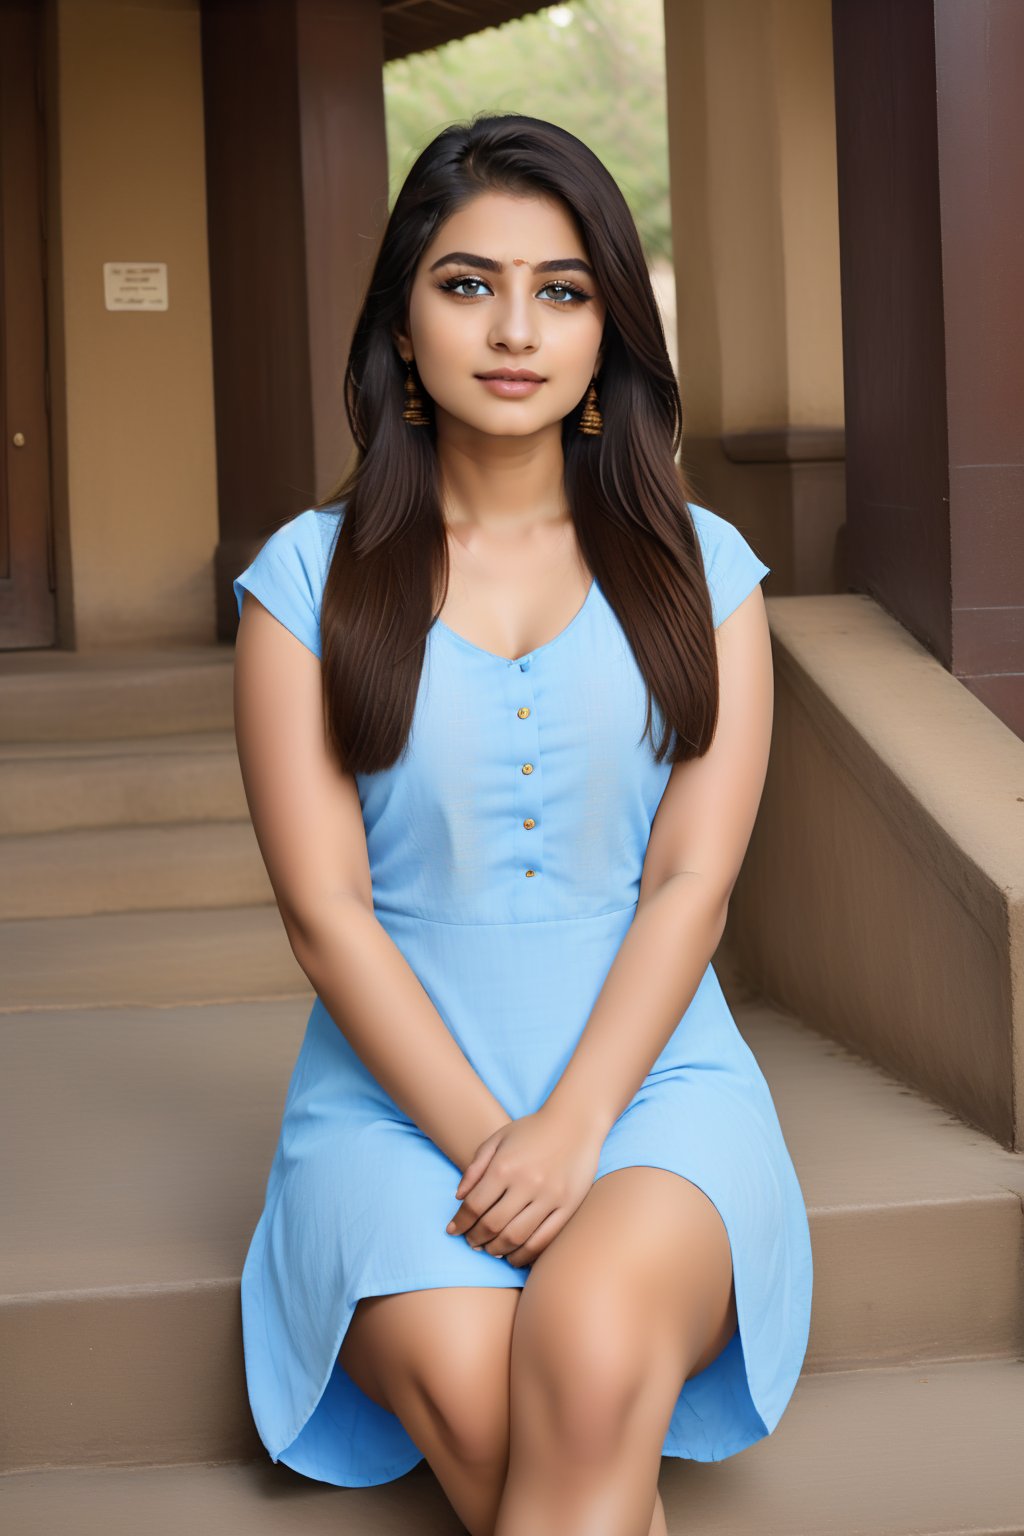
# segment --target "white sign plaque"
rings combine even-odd
[[[168,310],[167,262],[105,262],[103,266],[106,310]]]

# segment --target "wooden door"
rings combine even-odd
[[[0,7],[0,649],[53,647],[57,632],[50,490],[50,442],[45,307],[46,251],[45,145],[43,103],[42,5],[39,0],[4,0]]]

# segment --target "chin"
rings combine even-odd
[[[527,435],[543,430],[552,424],[548,410],[543,414],[506,409],[511,402],[498,400],[498,410],[481,412],[478,408],[472,411],[446,410],[447,415],[465,429],[479,432],[489,436],[504,436]]]

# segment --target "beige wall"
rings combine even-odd
[[[206,642],[214,639],[213,549],[218,538],[198,0],[51,0],[48,62],[51,242],[60,244],[50,268],[51,386],[62,645],[91,649],[136,642]],[[169,309],[165,312],[106,311],[102,263],[114,260],[167,262]]]
[[[841,326],[830,0],[665,0],[665,20],[672,206],[679,326],[680,376],[689,434],[697,436],[780,427],[837,426],[843,421]]]

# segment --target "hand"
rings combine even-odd
[[[504,1124],[481,1143],[455,1191],[462,1203],[447,1230],[454,1236],[465,1236],[472,1246],[506,1258],[516,1267],[530,1264],[569,1220],[593,1184],[604,1136],[595,1127],[553,1108],[543,1106],[537,1112]]]

